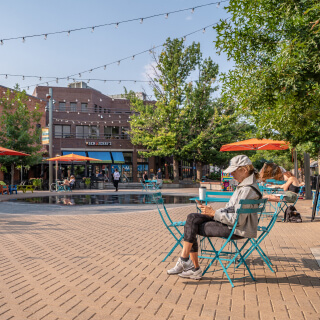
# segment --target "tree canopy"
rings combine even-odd
[[[226,102],[234,102],[242,113],[251,118],[256,126],[258,136],[266,138],[276,138],[288,140],[294,146],[304,143],[317,145],[319,152],[320,132],[320,89],[319,85],[320,77],[320,36],[319,27],[320,8],[318,0],[230,0],[226,10],[231,14],[231,18],[225,21],[221,21],[215,28],[218,34],[215,44],[218,52],[224,51],[230,59],[234,59],[235,67],[227,73],[220,76],[223,82],[223,95]]]
[[[27,106],[28,99],[25,91],[20,91],[17,86],[13,95],[9,89],[8,89],[5,95],[0,99],[1,108],[0,121],[1,132],[0,130],[0,145],[3,147],[26,153],[32,155],[27,157],[9,156],[1,156],[1,164],[5,166],[10,165],[13,169],[13,164],[33,165],[39,162],[41,158],[41,154],[39,154],[41,147],[41,129],[36,127],[40,121],[42,114],[39,110],[39,106],[37,104],[33,109],[29,109]]]

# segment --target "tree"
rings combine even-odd
[[[0,145],[3,147],[26,153],[32,155],[23,157],[13,156],[1,156],[1,164],[5,166],[11,165],[11,184],[13,184],[14,174],[14,165],[18,163],[25,165],[33,165],[41,161],[41,154],[39,154],[41,147],[40,133],[41,129],[36,127],[40,121],[42,114],[39,110],[39,106],[37,104],[34,109],[29,109],[27,106],[27,96],[25,91],[20,91],[17,85],[13,94],[8,89],[5,95],[0,100],[0,105],[2,109],[0,117],[0,125],[1,129],[0,134]]]
[[[230,0],[226,9],[231,15],[231,20],[221,21],[215,28],[218,34],[215,44],[219,52],[224,51],[235,63],[235,68],[219,78],[223,79],[223,95],[226,102],[236,102],[239,110],[253,120],[261,137],[285,139],[294,146],[310,142],[318,147],[318,152],[320,156],[320,98],[320,33],[318,27],[320,8],[317,0],[261,0],[257,1],[245,0]]]
[[[202,59],[199,44],[194,43],[188,47],[184,46],[183,40],[173,39],[167,39],[164,50],[157,59],[155,56],[156,65],[155,72],[156,76],[152,78],[153,89],[157,102],[149,104],[140,100],[131,92],[128,96],[132,109],[136,113],[131,118],[131,141],[135,144],[143,145],[147,150],[143,155],[148,156],[173,156],[174,174],[174,180],[178,183],[178,164],[180,159],[192,161],[194,157],[197,162],[197,177],[201,178],[202,164],[213,162],[212,156],[217,155],[217,150],[221,145],[221,136],[228,137],[232,131],[231,127],[236,121],[233,108],[212,99],[212,93],[218,89],[214,84],[218,71],[218,66],[210,58]],[[188,80],[194,70],[198,70],[198,79],[194,81]]]

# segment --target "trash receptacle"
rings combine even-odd
[[[99,189],[103,189],[104,187],[104,181],[99,181],[97,182],[98,188]]]

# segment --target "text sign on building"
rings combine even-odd
[[[96,145],[101,146],[111,146],[111,142],[102,142],[90,141],[85,143],[87,144],[85,145],[94,146],[98,146]]]
[[[42,144],[44,145],[48,145],[49,143],[49,128],[42,128]]]

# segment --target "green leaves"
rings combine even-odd
[[[276,138],[288,140],[293,145],[311,141],[319,144],[320,96],[319,86],[320,74],[320,34],[314,31],[318,24],[314,23],[320,18],[320,7],[318,1],[314,0],[305,1],[281,0],[260,0],[256,1],[242,0],[230,0],[228,10],[232,18],[228,21],[222,21],[215,28],[218,34],[215,44],[218,51],[223,51],[235,61],[235,68],[226,74],[219,76],[223,81],[223,98],[226,104],[236,101],[238,110],[245,116],[250,117],[257,128],[259,136],[267,138]]]

